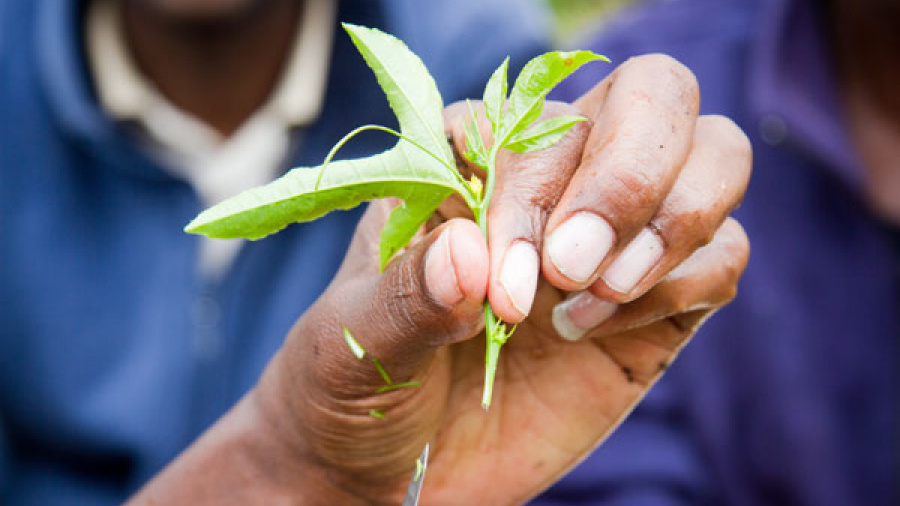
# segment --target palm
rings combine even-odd
[[[435,438],[424,502],[438,504],[517,504],[538,492],[579,461],[611,431],[632,405],[638,401],[671,357],[685,336],[670,325],[670,345],[639,337],[648,329],[635,330],[628,333],[561,345],[549,323],[549,310],[560,297],[553,288],[543,285],[532,317],[521,324],[503,351],[495,388],[494,402],[487,414],[480,408],[480,400],[483,377],[483,343],[476,339],[457,345],[447,357],[452,363],[447,409]]]

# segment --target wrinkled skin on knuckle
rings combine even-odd
[[[494,199],[492,203],[492,213],[502,207],[513,206],[508,212],[523,213],[529,217],[532,230],[531,236],[538,236],[547,218],[557,205],[582,157],[585,144],[590,133],[590,121],[583,121],[572,126],[563,138],[550,147],[532,153],[520,154],[503,150],[498,157],[498,170],[501,175],[497,180]],[[580,110],[573,105],[557,102],[548,102],[539,121],[563,115],[580,115]]]
[[[306,451],[320,464],[335,471],[331,477],[356,491],[378,486],[390,491],[400,482],[406,483],[409,463],[413,462],[429,434],[421,432],[421,427],[436,427],[442,413],[448,389],[444,388],[425,388],[430,385],[448,385],[449,366],[446,360],[435,360],[436,355],[422,347],[410,356],[402,352],[410,346],[396,347],[390,338],[396,332],[410,331],[412,325],[421,325],[415,339],[429,330],[414,313],[416,305],[398,310],[397,305],[378,298],[383,285],[371,278],[357,283],[348,283],[328,293],[317,303],[315,320],[298,321],[282,352],[291,355],[282,371],[281,397],[289,406]],[[406,381],[403,361],[416,360],[413,379],[422,381],[422,387],[397,390],[381,394],[376,392],[384,383],[370,358],[378,358],[395,381]],[[340,329],[345,323],[368,352],[363,360],[356,359],[342,338]],[[390,423],[369,416],[370,408],[388,413]],[[348,310],[348,305],[356,302],[373,306]],[[422,442],[417,441],[409,434],[421,434]],[[395,444],[399,439],[407,444]]]
[[[616,170],[609,175],[609,187],[603,189],[605,194],[610,201],[616,215],[610,218],[617,219],[627,219],[629,214],[636,211],[644,213],[651,212],[656,209],[660,202],[659,183],[649,175],[656,172],[652,167],[657,162],[656,158],[647,154],[641,149],[622,151],[610,159],[610,166],[616,168],[629,167],[628,170]]]
[[[651,226],[657,230],[666,246],[681,251],[692,251],[710,244],[721,224],[721,214],[713,207],[716,203],[701,190],[695,192],[689,191],[678,197],[674,204],[678,208],[669,214],[658,216],[651,221]]]
[[[665,91],[666,95],[676,98],[678,103],[684,104],[684,114],[691,114],[696,115],[699,109],[700,97],[700,88],[697,78],[691,70],[680,62],[669,55],[658,53],[654,53],[634,57],[628,60],[623,66],[629,66],[631,71],[640,72],[653,77],[655,85],[661,90]]]

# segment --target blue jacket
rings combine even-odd
[[[900,331],[900,251],[891,243],[898,230],[880,221],[867,209],[861,184],[862,170],[843,122],[830,55],[815,0],[684,0],[647,2],[626,12],[586,46],[609,55],[616,62],[646,52],[667,52],[686,64],[699,78],[703,114],[720,113],[735,119],[754,144],[754,173],[743,205],[735,214],[748,232],[753,252],[736,300],[704,325],[661,382],[608,442],[546,497],[545,505],[599,504],[617,506],[731,505],[736,506],[884,506],[900,504],[896,494],[899,425],[898,406]],[[606,69],[593,65],[564,82],[558,96],[569,99],[593,85]]]
[[[247,244],[220,285],[204,285],[196,269],[198,238],[183,234],[182,227],[201,209],[198,197],[186,183],[171,176],[98,108],[81,49],[81,0],[3,0],[0,4],[0,366],[0,504],[8,506],[117,505],[181,451],[250,388],[296,318],[314,301],[336,271],[360,211],[335,213],[312,224],[292,226],[268,240]],[[490,72],[508,52],[520,65],[545,46],[543,19],[531,4],[474,0],[390,0],[342,0],[338,19],[387,29],[402,38],[426,61],[448,100],[477,95]],[[297,134],[303,138],[288,165],[316,165],[343,134],[364,123],[395,124],[384,97],[345,33],[336,33],[325,112],[317,123]],[[343,154],[356,156],[382,149],[394,141],[371,134],[350,142]]]

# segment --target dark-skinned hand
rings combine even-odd
[[[297,322],[255,389],[227,416],[133,500],[137,504],[224,504],[355,504],[399,506],[423,445],[430,442],[432,451],[420,505],[502,506],[520,504],[539,493],[582,459],[610,433],[658,379],[705,318],[733,298],[750,249],[741,226],[727,215],[740,203],[752,168],[748,138],[728,118],[699,115],[699,89],[691,72],[670,57],[651,55],[629,60],[572,105],[548,102],[543,115],[580,114],[588,118],[552,148],[526,155],[504,153],[498,164],[497,184],[489,212],[489,241],[485,240],[459,200],[448,199],[431,225],[381,273],[378,268],[378,235],[393,202],[373,202],[360,223],[343,265],[327,291]],[[502,351],[490,410],[480,408],[484,369],[483,302],[486,296],[501,319],[519,326]],[[464,152],[465,104],[454,104],[446,109],[446,123],[457,152]],[[377,358],[395,382],[418,381],[421,386],[378,393],[384,382],[369,358]],[[343,341],[342,326],[347,326],[368,352],[367,360],[358,360]],[[370,416],[372,409],[385,414],[384,419]],[[487,143],[491,129],[481,126]]]

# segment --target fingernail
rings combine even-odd
[[[570,341],[577,341],[589,330],[607,320],[614,314],[618,307],[615,303],[598,298],[586,291],[582,291],[555,306],[552,313],[552,323],[558,334],[564,339]]]
[[[528,316],[534,298],[539,267],[539,260],[537,252],[532,245],[524,241],[515,241],[508,249],[505,255],[501,269],[500,283],[513,305],[523,316]]]
[[[644,228],[607,269],[602,277],[608,286],[618,292],[625,294],[631,292],[640,280],[655,266],[662,256],[664,248],[661,240],[658,235],[648,228]]]
[[[437,302],[447,307],[451,307],[460,302],[463,298],[458,282],[450,251],[450,241],[451,229],[447,228],[433,243],[426,254],[425,265],[425,277],[428,290]]]
[[[606,256],[612,246],[614,238],[614,232],[610,225],[602,218],[595,214],[587,212],[579,212],[566,220],[553,231],[548,241],[548,252],[550,260],[562,274],[571,280],[580,283],[588,281],[596,269]]]

